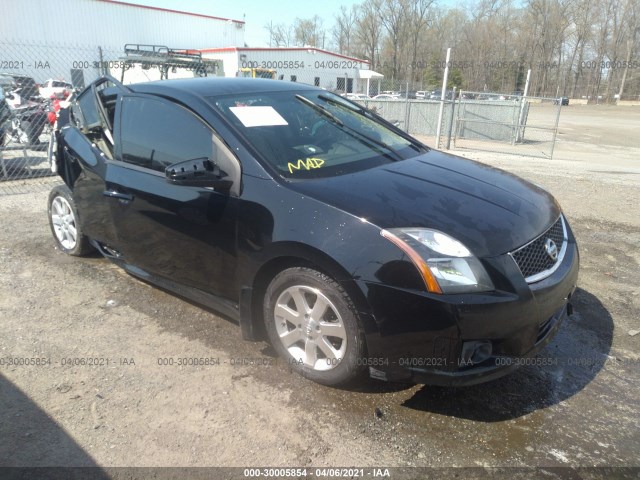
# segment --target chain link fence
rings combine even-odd
[[[117,58],[118,52],[72,45],[22,43],[0,40],[0,87],[2,96],[0,100],[0,194],[22,193],[28,188],[35,190],[40,185],[46,188],[55,181],[48,157],[48,148],[58,112],[74,89],[80,89],[107,71],[105,67],[110,59]]]
[[[457,111],[455,125],[454,145],[456,149],[471,149],[552,159],[562,104],[562,99],[535,97],[494,93],[461,91],[456,105]]]
[[[24,192],[26,181],[35,189],[39,184],[50,185],[49,177],[56,175],[51,171],[48,149],[58,112],[74,92],[78,92],[102,75],[109,74],[126,83],[199,76],[223,76],[222,62],[204,58],[200,52],[152,45],[126,45],[122,47],[92,47],[50,43],[45,44],[16,42],[0,39],[0,194]]]
[[[433,85],[389,79],[371,70],[366,62],[315,49],[241,49],[229,56],[229,49],[175,49],[164,46],[129,44],[118,47],[14,42],[0,39],[0,86],[3,96],[0,100],[0,194],[20,191],[20,181],[29,180],[31,185],[52,175],[47,152],[57,113],[71,93],[80,90],[102,75],[109,74],[126,84],[171,78],[214,76],[235,76],[275,79],[309,84],[335,92],[365,106],[400,128],[417,137],[430,146],[438,148],[475,149],[552,158],[561,102],[550,98],[512,97],[484,92],[446,91],[443,101],[441,89]]]

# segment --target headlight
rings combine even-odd
[[[381,231],[381,235],[400,247],[409,257],[419,271],[424,281],[428,291],[435,293],[462,293],[492,291],[494,287],[486,271],[478,259],[459,241],[439,231],[421,228],[396,228]]]

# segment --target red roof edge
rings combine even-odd
[[[219,48],[210,48],[200,49],[199,51],[203,53],[231,52],[236,51],[289,51],[312,50],[319,52],[354,61],[371,65],[370,61],[344,55],[314,47],[221,47]]]
[[[139,4],[130,3],[117,0],[96,0],[105,3],[107,3],[128,6],[158,11],[181,14],[186,15],[210,19],[226,21],[230,21],[235,23],[244,25],[245,21],[236,20],[222,17],[219,17],[202,14],[170,9]]]

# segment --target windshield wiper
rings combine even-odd
[[[332,104],[358,113],[374,121],[384,120],[385,119],[367,109],[356,104],[353,105],[341,102],[340,101],[324,95],[320,94],[318,98]],[[428,151],[429,148],[411,137],[406,135],[401,135],[405,140],[409,141],[413,148],[418,151]]]
[[[332,113],[322,106],[315,103],[311,100],[301,95],[295,95],[295,98],[309,106],[315,110],[319,113],[327,117],[340,126],[344,126],[344,123]]]
[[[385,143],[366,134],[361,132],[358,130],[345,124],[331,112],[325,108],[309,99],[300,95],[294,95],[297,99],[308,105],[323,115],[330,119],[344,131],[355,137],[354,134],[360,137],[360,141],[364,140],[369,142],[388,151],[389,153],[382,151],[380,153],[394,161],[402,160],[402,157],[391,147]]]
[[[353,132],[372,143],[380,147],[385,148],[395,153],[395,150],[382,141],[372,137],[348,125],[345,125],[345,123],[324,107],[301,95],[296,95],[296,98],[308,105],[332,120],[342,128]],[[320,94],[318,98],[324,98]]]
[[[395,150],[385,143],[366,134],[354,128],[344,124],[343,122],[327,109],[307,98],[300,95],[295,95],[296,98],[330,119],[343,129],[356,134],[366,140],[393,153],[396,158],[391,157],[391,155],[385,153],[385,155],[391,158],[395,161],[402,158],[395,152]]]

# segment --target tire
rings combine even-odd
[[[48,215],[50,227],[57,247],[63,252],[69,255],[76,256],[82,256],[92,252],[94,249],[89,242],[88,238],[83,234],[82,229],[78,221],[78,215],[71,191],[66,185],[61,185],[53,188],[49,196],[48,203]]]
[[[331,386],[345,385],[362,379],[366,370],[364,359],[366,350],[363,330],[357,311],[347,293],[336,281],[324,274],[310,268],[296,267],[281,271],[272,281],[266,291],[264,301],[264,317],[266,330],[272,345],[281,357],[285,359],[294,371],[318,383]]]

